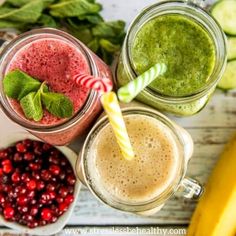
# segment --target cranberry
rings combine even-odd
[[[27,173],[23,173],[21,177],[21,179],[23,182],[27,182],[30,181],[30,175]]]
[[[50,156],[49,158],[49,162],[57,165],[59,164],[59,158],[56,156]]]
[[[48,181],[51,177],[51,175],[49,171],[47,170],[42,170],[41,174],[41,178],[46,181]]]
[[[46,189],[49,191],[55,191],[57,186],[56,185],[55,183],[49,183],[48,185],[47,183]]]
[[[11,207],[6,207],[3,212],[4,214],[5,219],[12,219],[14,215],[15,212],[13,208]]]
[[[0,195],[0,204],[1,206],[4,202],[5,204],[5,197],[1,192]]]
[[[30,214],[33,216],[37,215],[38,211],[38,208],[36,206],[32,206],[30,210]]]
[[[18,186],[15,188],[15,192],[19,195],[25,194],[27,191],[27,189],[22,186]]]
[[[40,172],[36,171],[34,171],[33,170],[32,175],[36,180],[40,180],[41,179]]]
[[[32,161],[35,157],[33,153],[27,152],[29,153],[25,153],[24,156],[24,160],[28,161]]]
[[[34,221],[33,220],[33,216],[29,214],[26,214],[22,216],[22,219],[28,222]]]
[[[76,181],[75,176],[73,174],[69,174],[71,175],[68,175],[66,179],[67,179],[67,183],[70,185],[74,185]]]
[[[27,150],[26,145],[25,145],[22,143],[17,143],[16,146],[16,150],[21,153],[25,153]]]
[[[60,160],[60,165],[62,166],[66,166],[67,164],[67,160],[64,158]]]
[[[0,159],[5,158],[9,157],[8,156],[8,152],[5,150],[1,150],[0,153]]]
[[[28,139],[24,140],[22,142],[27,148],[31,147],[32,143],[32,141]]]
[[[15,153],[13,157],[13,160],[16,162],[21,162],[23,159],[22,155],[19,153]]]
[[[18,197],[17,200],[18,205],[23,206],[27,204],[28,202],[27,196],[26,195],[22,195]]]
[[[44,189],[45,185],[46,184],[42,181],[38,181],[37,184],[37,190],[39,191],[43,189]]]
[[[39,164],[35,163],[30,163],[29,166],[31,170],[35,171],[40,169],[41,167]]]
[[[13,169],[12,165],[3,165],[3,169],[2,167],[4,173],[8,174],[12,172],[13,170]]]
[[[6,159],[1,162],[2,166],[8,165],[12,165],[11,161],[8,159]]]
[[[60,203],[64,202],[64,198],[60,197],[62,196],[57,196],[56,199],[57,202]]]
[[[72,195],[67,195],[64,200],[65,203],[69,205],[70,204],[74,201],[74,196]]]
[[[59,205],[59,209],[60,213],[61,213],[65,212],[68,208],[68,205],[65,203],[60,203]]]
[[[35,228],[40,224],[35,220],[34,221],[28,222],[27,221],[27,226],[30,228]]]
[[[46,151],[50,150],[52,147],[53,146],[47,143],[44,143],[42,147],[43,150]]]
[[[36,189],[37,185],[36,181],[34,180],[30,180],[29,183],[28,181],[26,185],[29,190],[33,190]]]
[[[27,196],[29,196],[27,197],[31,199],[35,197],[35,192],[36,191],[33,190],[29,191]],[[31,203],[32,203],[32,202],[31,201]]]
[[[45,226],[47,223],[48,222],[44,220],[40,220],[39,223],[40,226]]]
[[[36,155],[41,156],[43,152],[43,151],[42,147],[38,145],[38,146],[35,147],[34,152]]]
[[[50,199],[55,199],[56,197],[56,193],[53,191],[51,191],[47,193],[50,197]]]
[[[41,218],[46,221],[50,221],[52,217],[52,211],[48,208],[43,208],[41,212]]]
[[[39,199],[40,203],[44,203],[43,204],[49,203],[50,198],[51,199],[49,194],[47,193],[42,193],[41,196],[40,201]]]
[[[55,165],[50,165],[49,167],[49,171],[54,175],[59,175],[60,173],[60,167],[59,166],[54,164]]]
[[[11,180],[15,183],[20,182],[21,178],[20,179],[20,174],[18,172],[14,172],[11,177]]]
[[[60,196],[64,198],[65,197],[66,197],[68,193],[68,189],[65,187],[60,187],[59,192]]]
[[[28,211],[28,206],[19,206],[18,205],[17,210],[22,213],[27,213]]]
[[[56,216],[52,216],[51,220],[50,221],[51,223],[55,223],[58,219],[58,217]]]
[[[72,186],[68,186],[68,192],[71,194],[73,194],[74,190],[74,187]]]
[[[66,176],[65,170],[64,172],[63,169],[60,173],[59,178],[62,180],[64,180]]]
[[[0,168],[0,178],[3,174],[3,170],[4,169]]]

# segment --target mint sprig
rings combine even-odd
[[[3,85],[4,91],[8,97],[15,99],[19,101],[26,118],[28,119],[32,119],[35,121],[40,121],[43,117],[43,106],[52,114],[57,117],[62,118],[68,118],[72,116],[73,112],[73,105],[70,99],[64,95],[60,93],[50,92],[48,87],[46,86],[45,82],[42,83],[23,72],[19,70],[15,70],[8,73],[5,77],[3,81]]]

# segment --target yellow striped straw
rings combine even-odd
[[[127,160],[131,160],[134,156],[134,152],[129,138],[124,120],[122,114],[116,94],[113,92],[107,92],[109,93],[104,93],[101,97],[101,102],[110,122],[111,125],[117,140],[117,142],[121,150],[122,154]]]

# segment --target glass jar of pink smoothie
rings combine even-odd
[[[24,128],[39,138],[54,145],[64,145],[70,143],[74,138],[83,134],[97,117],[100,113],[101,107],[98,93],[86,88],[76,85],[73,80],[73,76],[79,73],[91,74],[95,77],[106,77],[112,79],[112,74],[108,66],[84,45],[78,40],[72,36],[60,30],[45,28],[47,29],[38,29],[22,34],[12,41],[5,47],[0,56],[0,74],[1,78],[0,89],[0,100],[1,108],[10,119]],[[8,98],[3,91],[2,81],[7,72],[18,69],[41,81],[45,81],[53,92],[62,93],[68,97],[72,101],[74,109],[73,116],[69,118],[65,119],[58,118],[44,110],[44,117],[38,122],[26,119],[18,101]]]

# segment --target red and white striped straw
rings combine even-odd
[[[105,78],[97,77],[93,77],[92,75],[82,74],[78,74],[74,76],[73,79],[76,83],[77,84],[85,87],[91,89],[95,90],[100,93],[106,93],[111,91],[113,87],[112,81],[108,78],[104,77]]]

